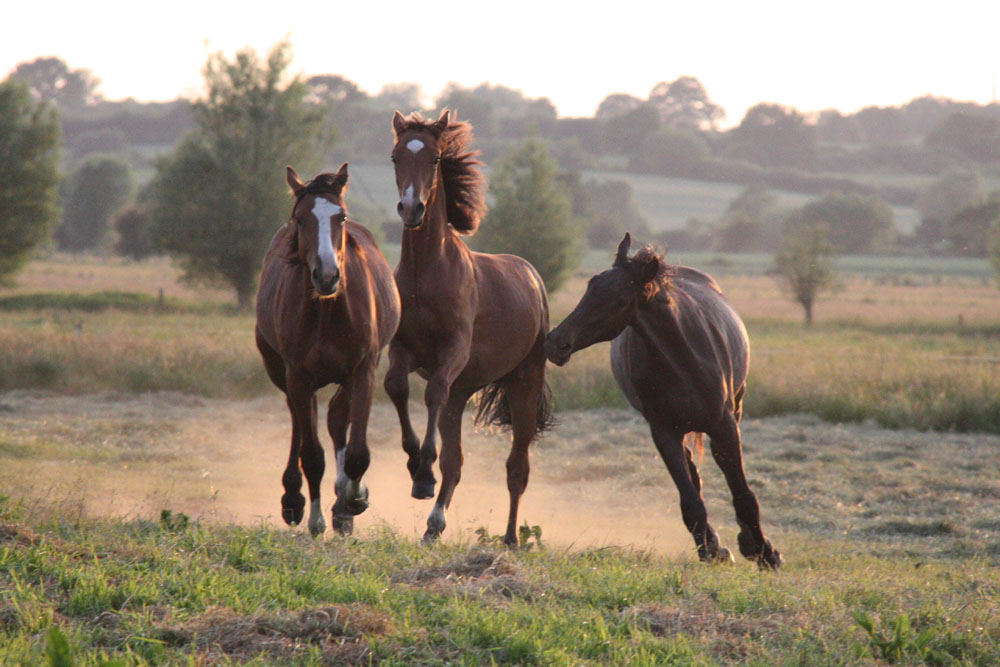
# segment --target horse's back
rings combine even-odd
[[[543,280],[530,262],[516,255],[500,254],[472,253],[476,269],[481,312],[501,312],[511,325],[516,324],[523,327],[531,323],[535,325],[531,329],[548,328],[548,309],[547,296]]]
[[[613,374],[630,404],[649,418],[648,410],[654,405],[658,409],[669,408],[670,417],[682,422],[694,420],[706,421],[705,414],[715,413],[723,404],[738,413],[749,363],[749,342],[742,320],[728,302],[715,280],[703,271],[678,265],[674,270],[669,294],[660,294],[640,313],[642,334],[637,327],[629,326],[611,342],[611,361]]]

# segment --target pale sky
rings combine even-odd
[[[100,80],[105,99],[168,100],[201,92],[201,71],[209,54],[220,51],[229,56],[247,45],[264,54],[285,37],[293,45],[293,71],[307,75],[340,73],[374,95],[387,83],[417,82],[430,102],[450,80],[471,87],[487,82],[521,90],[529,97],[549,97],[561,116],[591,116],[605,95],[624,92],[644,99],[655,84],[689,74],[701,80],[712,100],[727,111],[726,126],[738,124],[748,107],[763,101],[786,104],[805,112],[836,108],[848,113],[870,105],[899,105],[926,94],[987,104],[993,98],[1000,67],[1000,1],[990,0],[923,3],[910,0],[841,0],[836,2],[725,0],[677,3],[648,0],[549,2],[541,0],[418,2],[291,2],[169,0],[161,3],[111,0],[53,0],[47,3],[11,2],[0,11],[0,80],[20,63],[42,56],[59,56],[73,69],[90,69]]]

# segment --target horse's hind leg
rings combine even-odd
[[[698,550],[699,558],[703,561],[714,561],[718,556],[718,544],[709,541],[708,534],[714,534],[708,523],[706,508],[700,492],[700,477],[692,478],[688,455],[683,443],[683,434],[664,425],[650,422],[651,432],[656,446],[679,492],[683,521],[693,537]]]
[[[725,476],[732,495],[737,521],[741,529],[738,538],[740,551],[747,558],[755,561],[762,567],[778,568],[782,562],[780,552],[772,547],[771,543],[765,538],[760,525],[760,514],[759,505],[755,495],[747,483],[742,458],[740,430],[735,418],[728,414],[723,422],[709,434],[713,456]]]
[[[446,512],[451,503],[455,488],[460,481],[462,467],[464,460],[461,442],[461,430],[463,413],[471,393],[454,387],[449,396],[448,402],[439,420],[439,431],[442,443],[439,463],[442,476],[442,480],[435,505],[427,521],[427,530],[423,538],[425,542],[434,541],[446,528]]]
[[[527,486],[530,472],[529,447],[537,434],[538,422],[538,412],[544,389],[545,359],[541,341],[526,360],[505,379],[505,390],[512,420],[512,447],[506,463],[508,489],[510,497],[509,515],[504,538],[505,545],[514,547],[518,545],[517,523],[520,500]]]
[[[409,388],[408,376],[412,369],[411,355],[400,343],[394,340],[390,343],[389,354],[390,364],[384,380],[384,388],[396,409],[402,432],[402,446],[408,457],[407,465],[412,480],[419,466],[420,448],[420,441],[412,426],[408,410]]]

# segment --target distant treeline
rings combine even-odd
[[[564,169],[614,168],[628,171],[743,184],[759,184],[791,191],[818,194],[831,190],[876,196],[892,204],[914,205],[920,193],[904,182],[888,186],[869,177],[873,174],[935,175],[957,165],[991,175],[1000,175],[1000,104],[981,105],[929,96],[919,98],[899,107],[867,107],[851,115],[832,110],[806,114],[785,105],[762,103],[750,109],[736,127],[720,130],[723,115],[696,78],[682,77],[674,82],[657,84],[646,99],[616,93],[605,98],[592,118],[560,118],[548,98],[528,99],[518,90],[486,84],[470,89],[451,83],[432,101],[435,109],[448,107],[473,124],[486,162],[494,161],[531,133],[549,142],[550,151]],[[62,110],[63,140],[72,161],[94,152],[124,152],[138,148],[134,159],[141,160],[171,147],[194,123],[186,100],[163,103],[113,102],[94,100],[89,104]],[[426,107],[418,84],[391,84],[372,96],[341,75],[319,75],[307,79],[312,103],[325,107],[338,132],[337,153],[359,161],[384,161],[390,140],[389,119],[393,110],[413,111]]]

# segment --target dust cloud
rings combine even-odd
[[[210,400],[173,393],[64,397],[14,391],[2,396],[2,416],[7,432],[27,443],[24,456],[12,459],[0,474],[0,483],[14,492],[67,504],[92,514],[156,519],[164,508],[204,521],[280,527],[281,476],[287,459],[291,427],[283,395],[245,401]],[[693,544],[680,519],[676,492],[651,442],[645,423],[639,417],[618,410],[559,414],[560,425],[532,446],[530,481],[519,511],[519,522],[542,527],[542,542],[550,547],[581,548],[617,545],[676,555],[692,551]],[[493,536],[505,532],[509,501],[505,476],[510,434],[476,431],[468,414],[463,433],[464,468],[448,515],[444,541],[475,542],[477,528],[485,527]],[[356,536],[387,527],[408,539],[422,536],[433,501],[412,499],[396,415],[388,403],[375,403],[368,430],[373,463],[364,478],[371,492],[371,508],[354,520]],[[336,470],[328,433],[321,427],[320,436],[328,454],[322,501],[328,525]],[[410,408],[418,434],[423,432],[425,408],[414,400]],[[325,426],[325,401],[330,393],[320,395],[320,424]]]

